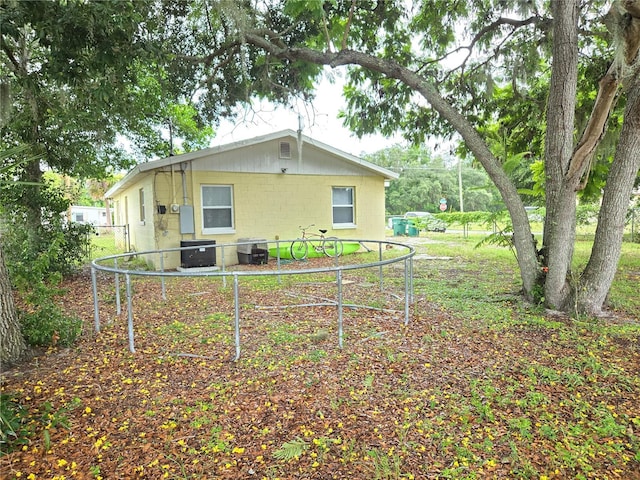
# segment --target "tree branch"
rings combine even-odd
[[[18,73],[20,70],[20,64],[15,57],[13,53],[7,44],[4,38],[0,38],[0,44],[2,49],[5,53],[10,63],[8,66],[14,73]]]
[[[259,48],[276,57],[290,60],[301,60],[320,65],[326,65],[332,68],[348,65],[358,65],[363,68],[383,74],[387,77],[397,79],[423,96],[437,112],[457,130],[483,166],[503,195],[514,199],[513,204],[521,203],[515,189],[499,163],[488,148],[483,140],[468,120],[441,96],[432,83],[419,74],[391,60],[381,58],[358,51],[344,50],[335,53],[318,51],[303,47],[281,48],[274,45],[262,36],[251,33],[245,33],[245,40]]]
[[[467,54],[457,67],[449,71],[444,78],[448,77],[457,70],[465,70],[468,61],[471,57],[474,49],[477,44],[484,36],[497,30],[502,26],[506,25],[512,27],[511,32],[507,34],[497,46],[493,48],[494,53],[484,62],[475,68],[480,68],[498,55],[500,49],[513,35],[517,29],[525,26],[543,24],[545,23],[545,19],[538,16],[533,16],[526,19],[520,20],[503,17],[500,17],[490,24],[481,29],[471,40],[469,44],[459,46],[443,55],[426,63],[428,65],[440,62],[448,57],[466,49]]]
[[[215,78],[216,74],[233,61],[236,61],[232,54],[226,56],[228,57],[220,62],[214,67],[212,72],[203,80],[200,82],[202,86],[206,84],[211,80]],[[239,50],[239,45],[235,45],[229,48],[231,53],[240,51]]]
[[[325,13],[324,8],[320,7],[322,8],[322,23],[327,43],[327,51],[331,52],[331,39],[328,30],[327,26],[328,22]]]
[[[584,175],[588,168],[595,152],[606,131],[606,123],[616,101],[620,85],[625,79],[625,72],[628,66],[632,66],[637,61],[638,51],[640,47],[640,0],[624,0],[618,3],[614,3],[604,19],[606,26],[620,44],[619,48],[623,55],[623,60],[613,62],[607,72],[599,82],[599,88],[589,121],[574,151],[565,179],[577,190],[584,188],[585,182],[580,182],[580,178]]]
[[[352,0],[352,3],[349,12],[348,17],[343,36],[341,48],[344,50],[346,49],[347,40],[355,8],[356,4],[356,0]]]
[[[575,184],[573,188],[579,189],[578,183],[588,166],[596,149],[605,133],[606,122],[617,97],[618,87],[620,83],[617,77],[616,67],[613,63],[604,77],[600,80],[598,93],[587,125],[580,140],[575,148],[566,177],[566,180],[571,184]]]
[[[221,57],[225,54],[230,52],[237,51],[239,46],[242,44],[239,40],[226,43],[208,55],[204,56],[194,55],[185,55],[177,54],[174,58],[184,61],[195,64],[201,64],[209,66],[217,59]]]

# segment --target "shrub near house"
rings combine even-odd
[[[447,225],[444,221],[437,218],[432,214],[427,212],[414,211],[416,212],[407,212],[403,217],[413,223],[419,230],[432,231],[444,233],[446,230]]]

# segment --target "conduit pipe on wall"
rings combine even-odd
[[[175,204],[176,202],[175,180],[174,177],[174,166],[172,163],[170,167],[171,169],[171,183],[172,195],[171,204]]]
[[[298,125],[297,138],[298,160],[298,173],[302,173],[302,153],[303,141],[302,136],[303,120],[301,115],[299,113],[298,118]]]
[[[182,187],[183,189],[183,205],[187,205],[188,203],[187,197],[186,176],[186,168],[187,162],[184,162],[181,166]]]

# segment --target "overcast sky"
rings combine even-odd
[[[387,139],[379,135],[367,136],[360,140],[342,125],[342,121],[336,117],[344,102],[342,95],[342,84],[339,80],[333,84],[327,79],[323,79],[318,86],[316,97],[311,106],[306,106],[301,103],[291,108],[275,107],[266,103],[254,105],[253,111],[244,110],[244,115],[240,115],[236,124],[224,120],[218,129],[213,145],[221,145],[287,129],[298,131],[298,113],[302,118],[303,126],[302,130],[305,135],[351,154],[359,156],[365,153],[372,153],[402,142],[400,138]]]

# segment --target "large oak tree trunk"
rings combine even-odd
[[[640,167],[640,80],[636,79],[628,91],[623,127],[613,163],[610,169],[604,193],[591,257],[584,271],[577,289],[576,307],[580,311],[594,315],[600,314],[616,272],[621,250],[626,213],[628,209],[630,196],[637,173]]]
[[[7,365],[19,361],[26,351],[26,345],[21,330],[15,307],[12,289],[4,258],[2,246],[0,243],[0,367],[3,368]]]
[[[549,111],[555,112],[556,117],[548,116],[546,164],[547,168],[547,221],[544,240],[548,255],[549,272],[545,284],[545,299],[547,306],[580,314],[600,315],[616,272],[621,250],[626,213],[633,184],[640,165],[640,111],[638,71],[638,51],[640,44],[640,0],[615,1],[608,15],[607,25],[619,46],[618,54],[599,84],[599,89],[589,121],[576,147],[570,156],[565,156],[573,133],[564,111],[573,111],[573,92],[567,90],[567,70],[558,76],[563,79],[565,84],[554,85],[553,76],[549,100]],[[570,271],[575,235],[576,192],[584,186],[582,180],[589,168],[592,157],[605,131],[608,118],[620,92],[620,85],[626,83],[627,102],[622,132],[604,192],[593,249],[587,266],[580,276]],[[570,32],[578,30],[568,23],[569,6],[577,7],[577,2],[553,2],[555,24],[554,33],[554,73],[573,65],[573,44],[576,39]]]
[[[569,168],[574,146],[573,130],[575,119],[575,108],[577,85],[578,45],[577,29],[578,9],[576,1],[558,1],[552,3],[554,23],[553,63],[547,114],[547,132],[545,141],[546,201],[546,218],[543,241],[546,254],[545,261],[548,268],[544,291],[546,305],[561,310],[565,308],[570,291],[568,280],[575,236],[576,193],[574,188],[565,181],[565,175]]]

